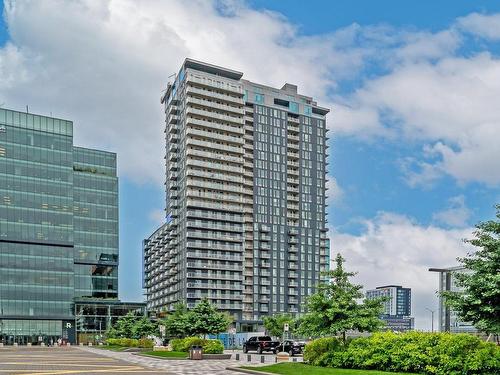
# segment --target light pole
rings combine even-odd
[[[431,332],[434,332],[434,314],[435,310],[432,310],[428,308],[424,308],[427,310],[430,312],[431,312]]]

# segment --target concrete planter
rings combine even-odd
[[[202,357],[205,361],[205,359],[210,360],[210,359],[219,360],[226,360],[231,359],[231,354],[203,354],[203,357]]]

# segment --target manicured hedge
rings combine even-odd
[[[188,352],[192,346],[196,345],[201,346],[204,353],[209,354],[222,354],[224,349],[223,343],[219,340],[209,339],[204,339],[197,337],[189,337],[182,339],[174,339],[169,342],[171,346],[173,351]]]
[[[153,340],[143,338],[143,339],[120,338],[108,338],[105,342],[109,345],[113,345],[127,347],[150,348],[151,348],[155,345],[154,344]]]
[[[412,332],[398,334],[390,332],[375,333],[369,337],[355,339],[345,346],[331,338],[316,340],[306,345],[304,357],[310,364],[329,367],[360,369],[372,369],[384,371],[405,372],[439,375],[500,374],[500,348],[495,344],[485,342],[475,336],[467,334],[434,333]]]

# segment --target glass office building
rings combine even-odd
[[[144,242],[144,286],[149,310],[170,311],[176,302],[184,300],[190,308],[203,298],[207,298],[219,308],[232,314],[243,329],[261,320],[263,316],[278,313],[300,314],[305,297],[313,292],[320,279],[320,274],[329,268],[329,242],[327,237],[326,212],[327,129],[326,116],[329,110],[318,105],[312,98],[298,93],[297,86],[285,83],[281,90],[242,79],[243,73],[186,58],[174,82],[170,83],[162,99],[166,116],[166,223]]]
[[[70,121],[4,109],[0,109],[0,340],[4,343],[39,343],[62,338],[70,342],[76,342],[75,319],[75,301],[89,301],[103,299],[118,300],[118,191],[116,171],[116,153],[73,147],[73,125]]]

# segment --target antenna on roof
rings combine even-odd
[[[29,107],[30,106],[26,105],[26,113],[29,113]]]

